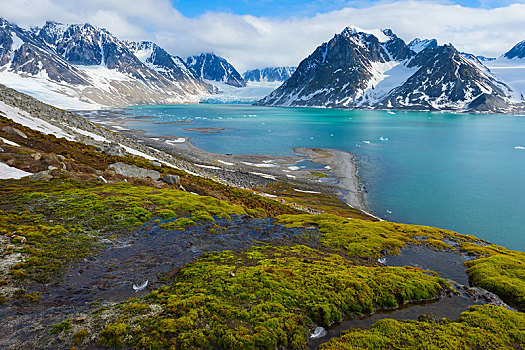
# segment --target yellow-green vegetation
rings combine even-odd
[[[113,156],[99,152],[96,147],[45,134],[19,124],[5,117],[0,115],[0,136],[4,135],[3,126],[13,126],[28,136],[27,138],[17,137],[15,141],[32,152],[36,151],[51,155],[60,155],[66,158],[69,165],[75,172],[68,175],[82,178],[97,171],[105,171],[110,164],[120,162],[158,171],[165,174],[172,174],[180,176],[181,185],[188,191],[217,198],[222,200],[226,200],[233,204],[241,205],[247,208],[265,212],[267,216],[274,216],[282,214],[292,214],[300,213],[300,211],[276,201],[262,197],[248,190],[233,187],[208,179],[190,174],[183,171],[165,165],[159,166],[155,165],[149,160],[137,156],[127,155],[123,157]],[[27,152],[22,150],[18,152]],[[94,179],[87,177],[92,181]]]
[[[279,221],[289,227],[304,227],[313,226],[319,229],[322,244],[329,247],[336,247],[344,250],[350,255],[362,257],[379,257],[382,251],[388,251],[390,255],[399,253],[399,249],[407,244],[427,244],[440,249],[451,246],[443,242],[444,239],[460,243],[465,242],[485,242],[472,236],[459,234],[452,231],[444,230],[432,227],[402,224],[383,221],[377,222],[355,219],[347,219],[328,214],[316,215],[283,215],[278,217]]]
[[[377,322],[367,330],[353,329],[338,338],[334,338],[319,348],[323,350],[382,349],[453,349],[461,350],[470,349],[521,349],[525,347],[525,314],[509,311],[503,308],[489,305],[473,306],[460,315],[459,319],[455,321],[444,319],[437,323],[432,323],[413,321],[400,321],[385,319]]]
[[[355,218],[376,221],[377,219],[357,209],[351,207],[342,200],[328,193],[312,193],[295,191],[293,185],[277,181],[272,183],[272,184],[260,189],[260,191],[271,194],[276,195],[287,203],[314,210],[347,218]],[[299,213],[289,213],[292,214],[301,214]]]
[[[167,219],[183,217],[167,224],[167,229],[178,229],[205,221],[214,221],[214,216],[228,219],[230,214],[264,216],[264,210],[251,210],[211,197],[194,195],[183,191],[166,188],[160,189],[144,186],[136,186],[126,183],[108,184],[86,183],[70,180],[55,180],[47,182],[28,182],[22,181],[3,182],[3,193],[0,199],[0,234],[8,237],[12,245],[8,253],[22,253],[24,260],[11,266],[10,275],[12,279],[20,281],[31,280],[41,282],[47,282],[53,273],[72,260],[82,258],[95,252],[97,239],[105,235],[115,238],[120,234],[128,234],[129,230],[142,225],[155,217]]]
[[[458,244],[460,250],[477,256],[480,258],[463,263],[468,267],[467,272],[474,285],[484,288],[498,295],[506,302],[520,309],[525,311],[525,253],[511,250],[495,245],[491,245],[471,235],[464,235],[453,232],[432,227],[402,224],[387,222],[374,222],[356,219],[348,220],[332,215],[284,215],[278,217],[280,221],[291,227],[316,226],[321,234],[321,243],[328,247],[338,247],[344,250],[348,255],[378,258],[383,251],[392,254],[398,254],[400,248],[408,244],[425,244],[439,250],[456,250],[453,246],[443,241],[444,240]]]
[[[156,216],[165,218],[170,217],[180,217],[190,215],[193,221],[214,221],[213,216],[226,216],[230,214],[247,215],[245,208],[207,196],[200,196],[174,189],[158,189],[146,186],[135,186],[127,183],[105,184],[82,184],[75,181],[62,181],[58,183],[52,182],[40,185],[39,192],[18,193],[18,198],[25,206],[34,205],[33,211],[41,213],[52,212],[52,216],[66,223],[79,223],[92,229],[135,227],[143,224]],[[250,210],[251,214],[258,213]]]
[[[511,250],[495,245],[482,246],[464,243],[461,248],[482,257],[463,263],[468,267],[467,272],[473,284],[488,290],[496,294],[506,302],[525,312],[525,253]]]
[[[69,261],[81,258],[93,253],[90,249],[93,243],[93,237],[87,234],[77,225],[52,224],[42,215],[33,214],[26,210],[18,212],[0,210],[0,234],[9,237],[12,244],[6,253],[9,254],[20,253],[27,258],[11,266],[10,273],[11,278],[18,281],[32,280],[44,283],[48,281],[52,272],[57,270]],[[29,301],[38,301],[38,295],[28,295],[25,299]]]
[[[176,348],[180,349],[205,348],[244,349],[304,348],[308,337],[308,330],[317,325],[326,326],[341,319],[345,316],[370,313],[379,308],[394,308],[410,301],[433,299],[449,286],[445,280],[425,273],[417,268],[405,267],[373,267],[355,266],[339,255],[326,253],[301,245],[276,247],[265,244],[240,253],[226,252],[208,254],[183,268],[176,276],[171,286],[161,288],[147,295],[144,301],[162,306],[162,312],[148,318],[136,317],[138,308],[126,306],[121,316],[106,326],[100,335],[99,345],[108,346],[130,345],[142,348]]]

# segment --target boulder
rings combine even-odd
[[[161,180],[170,185],[180,185],[180,177],[176,175],[163,175]]]
[[[136,166],[127,164],[120,162],[108,165],[108,169],[113,169],[117,174],[122,175],[127,177],[142,178],[150,178],[154,180],[160,180],[160,174],[158,171],[141,168]]]
[[[3,131],[8,133],[15,134],[23,138],[27,138],[27,135],[25,134],[21,131],[17,129],[10,126],[4,126],[2,129]]]
[[[123,147],[118,144],[114,144],[110,145],[110,148],[105,151],[107,155],[123,157],[124,156],[126,151],[125,150]]]
[[[44,170],[46,171],[41,171],[29,176],[28,175],[28,179],[35,181],[49,180],[53,178],[54,177],[50,174],[51,170]]]

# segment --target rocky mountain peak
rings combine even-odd
[[[341,34],[337,34],[328,42],[321,45],[299,65],[293,76],[262,100],[258,104],[276,106],[307,106],[384,108],[439,110],[445,109],[456,110],[502,111],[502,106],[508,106],[510,95],[510,88],[494,77],[479,61],[475,62],[464,57],[450,44],[439,46],[435,40],[416,40],[411,43],[413,50],[390,30],[382,30],[378,38],[377,31],[360,30],[353,27],[346,27]]]
[[[504,58],[511,59],[524,59],[525,57],[525,40],[524,40],[515,45],[513,48],[503,55]]]
[[[256,82],[283,82],[290,78],[295,71],[297,67],[265,67],[267,68],[249,70],[243,73],[243,77],[245,81]]]
[[[189,57],[185,60],[187,65],[195,75],[203,79],[219,82],[237,87],[242,87],[246,86],[246,83],[238,71],[225,59],[212,53],[203,53],[199,55]]]
[[[427,48],[437,48],[438,44],[437,40],[435,39],[426,39],[414,38],[408,45],[409,48],[413,51],[417,53],[421,52],[422,51]]]

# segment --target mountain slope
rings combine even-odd
[[[186,65],[183,59],[178,56],[171,55],[163,49],[154,43],[149,41],[135,42],[127,41],[126,45],[141,62],[167,79],[183,87],[185,91],[195,94],[205,94],[213,92],[213,87],[203,81],[192,72]]]
[[[245,81],[250,82],[284,82],[292,76],[296,69],[296,67],[268,67],[266,68],[249,70],[243,73],[243,77]]]
[[[203,79],[222,83],[236,87],[245,87],[246,83],[239,73],[227,60],[212,53],[203,53],[197,56],[192,56],[187,58],[186,63],[195,75]]]
[[[382,32],[381,40],[373,34],[364,32],[354,27],[348,27],[340,34],[336,34],[328,43],[324,43],[315,50],[309,57],[302,61],[293,75],[280,87],[259,103],[263,105],[309,106],[344,107],[368,104],[366,92],[384,78],[383,73],[397,66],[402,61],[414,54],[406,45],[390,31]],[[401,71],[399,75],[404,75]]]
[[[506,53],[502,56],[505,58],[510,59],[525,59],[525,40],[517,44]]]
[[[414,41],[408,46],[390,30],[369,32],[353,27],[348,27],[340,34],[335,35],[330,41],[319,46],[311,55],[301,62],[295,73],[281,86],[259,102],[260,105],[283,106],[302,106],[388,108],[423,110],[456,110],[506,112],[513,110],[516,106],[515,93],[504,83],[492,75],[480,61],[474,62],[464,57],[451,45],[437,46],[436,40]]]
[[[54,22],[48,22],[41,28],[23,29],[0,18],[0,79],[7,85],[38,97],[47,102],[61,107],[75,109],[94,108],[102,106],[122,106],[134,104],[198,102],[198,94],[211,92],[210,88],[196,77],[188,76],[180,81],[174,77],[166,77],[142,62],[125,44],[106,30],[87,24],[66,25]]]
[[[525,102],[525,40],[516,45],[500,57],[489,61],[485,61],[484,63],[494,75],[508,83],[508,85],[514,90],[514,98]]]

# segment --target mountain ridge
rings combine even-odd
[[[0,76],[3,82],[44,99],[49,102],[62,107],[91,109],[105,106],[110,107],[137,104],[199,102],[199,95],[213,93],[215,90],[196,76],[192,75],[181,60],[176,72],[176,61],[171,68],[172,74],[163,74],[154,66],[149,67],[146,62],[140,61],[124,42],[118,39],[105,29],[96,27],[88,23],[67,25],[49,21],[41,28],[23,29],[2,18],[0,22],[0,43],[1,47]],[[159,52],[167,53],[157,46]]]
[[[301,62],[292,77],[256,104],[270,106],[399,109],[420,110],[444,110],[507,113],[523,108],[510,87],[500,79],[496,77],[476,58],[472,60],[466,58],[450,44],[439,46],[435,40],[416,40],[408,45],[387,28],[378,39],[371,31],[359,31],[352,27],[347,27],[339,34],[316,48],[313,53]],[[410,46],[415,47],[417,51],[412,50]]]

